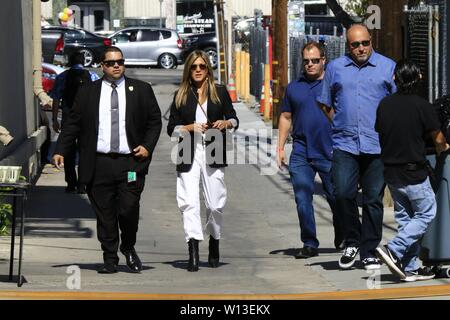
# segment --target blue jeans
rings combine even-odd
[[[304,152],[293,150],[290,157],[289,166],[289,170],[294,191],[297,210],[300,226],[300,238],[304,245],[315,248],[319,248],[319,242],[316,235],[316,227],[313,204],[313,196],[315,189],[315,183],[314,179],[317,172],[322,180],[323,189],[327,200],[333,213],[333,223],[335,231],[335,238],[342,239],[342,234],[340,226],[338,225],[339,221],[335,216],[335,201],[330,177],[331,161],[324,159],[307,159]]]
[[[334,150],[333,154],[332,175],[332,179],[335,190],[336,204],[339,215],[343,220],[346,247],[360,247],[360,258],[376,257],[375,250],[382,238],[383,208],[383,198],[385,185],[383,175],[384,167],[379,155],[374,155],[364,154],[356,155],[340,150]],[[357,200],[358,190],[358,183],[361,187],[362,191],[362,222],[360,222]]]
[[[388,243],[389,250],[392,250],[401,261],[405,271],[411,271],[419,269],[418,257],[420,250],[420,245],[419,241],[426,231],[436,214],[437,207],[434,193],[428,177],[424,182],[414,185],[399,186],[395,185],[388,185],[394,202],[395,218],[399,226],[397,236]]]

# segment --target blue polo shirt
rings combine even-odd
[[[294,142],[293,147],[295,151],[304,152],[309,159],[326,159],[331,160],[332,152],[331,125],[319,107],[317,100],[318,95],[322,93],[322,80],[310,81],[305,76],[301,76],[298,80],[293,81],[288,85],[281,108],[281,112],[288,112],[292,114],[292,133]]]
[[[396,62],[373,51],[369,59],[364,65],[358,66],[348,55],[335,59],[328,64],[323,83],[323,90],[317,101],[334,109],[335,115],[332,128],[333,148],[357,155],[361,153],[368,154],[380,154],[381,152],[378,135],[374,129],[377,108],[381,100],[395,92],[396,88],[393,77]]]

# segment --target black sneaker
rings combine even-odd
[[[79,184],[81,185],[78,185],[77,189],[77,193],[80,194],[84,194],[88,193],[86,191],[86,186],[83,184]]]
[[[398,276],[402,280],[406,278],[400,259],[389,249],[387,245],[384,245],[384,246],[376,248],[376,252],[378,257],[385,263],[393,274]]]
[[[350,269],[354,264],[357,255],[359,251],[359,248],[355,247],[349,247],[345,248],[344,252],[339,261],[339,267],[342,269]]]
[[[363,267],[364,265],[365,270],[375,270],[380,269],[381,265],[380,259],[372,257],[367,257],[369,258],[364,258],[362,261]]]
[[[414,271],[408,271],[404,272],[406,277],[401,281],[407,282],[411,282],[427,280],[434,279],[435,275],[430,268],[423,267],[418,269]]]

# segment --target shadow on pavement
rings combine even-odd
[[[82,270],[87,270],[96,271],[103,265],[102,263],[88,264],[80,264],[74,263],[72,264],[54,265],[51,267],[56,268],[67,268],[71,266],[77,266]],[[117,268],[118,273],[119,272],[128,273],[134,273],[129,270],[127,266],[122,264],[119,264]],[[143,271],[155,269],[154,267],[151,267],[143,265]]]
[[[26,207],[25,236],[64,238],[91,238],[95,232],[90,228],[84,227],[82,220],[95,220],[96,218],[86,195],[72,194],[65,193],[65,187],[51,186],[36,186],[30,190]]]
[[[298,248],[287,248],[289,249],[284,249],[274,250],[268,253],[271,254],[280,254],[290,256],[295,256],[300,249]],[[322,254],[337,253],[337,250],[333,248],[320,248],[318,249],[319,255]]]
[[[363,277],[360,279],[368,281],[373,281],[377,280],[378,281],[383,282],[383,284],[397,284],[401,283],[401,282],[398,277],[394,276],[396,275],[389,274],[375,275],[374,273],[374,277]]]
[[[284,249],[274,250],[269,253],[270,254],[280,254],[290,256],[295,256],[299,249],[297,248],[287,248],[289,249]]]
[[[163,262],[163,264],[172,265],[172,267],[179,269],[185,269],[186,271],[188,264],[188,260],[177,260],[173,261]],[[199,262],[199,268],[212,269],[214,269],[209,266],[208,262],[200,261]],[[228,265],[228,263],[219,262],[219,268],[222,266]]]
[[[3,283],[8,283],[17,284],[18,279],[18,275],[13,275],[12,280],[9,280],[9,275],[0,275],[0,282]],[[22,284],[24,284],[28,283],[28,282],[24,276],[22,274]]]
[[[338,260],[333,260],[335,261],[330,261],[320,262],[308,264],[310,266],[320,266],[325,270],[340,270]],[[353,270],[351,269],[350,269],[348,270]],[[342,271],[347,271],[345,270],[344,270]],[[356,263],[355,264],[356,266]]]

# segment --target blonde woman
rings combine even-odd
[[[238,119],[231,100],[225,86],[214,84],[214,74],[207,55],[202,51],[195,50],[186,59],[182,82],[179,89],[175,94],[170,111],[170,115],[167,131],[169,135],[179,137],[177,169],[177,202],[182,214],[186,241],[188,242],[189,256],[188,271],[193,272],[198,271],[199,259],[198,243],[204,239],[200,213],[200,180],[203,187],[206,210],[206,231],[210,236],[208,262],[210,267],[215,268],[219,266],[219,240],[221,236],[222,216],[227,194],[224,179],[224,167],[226,167],[225,130],[230,129],[236,130],[238,126]]]

